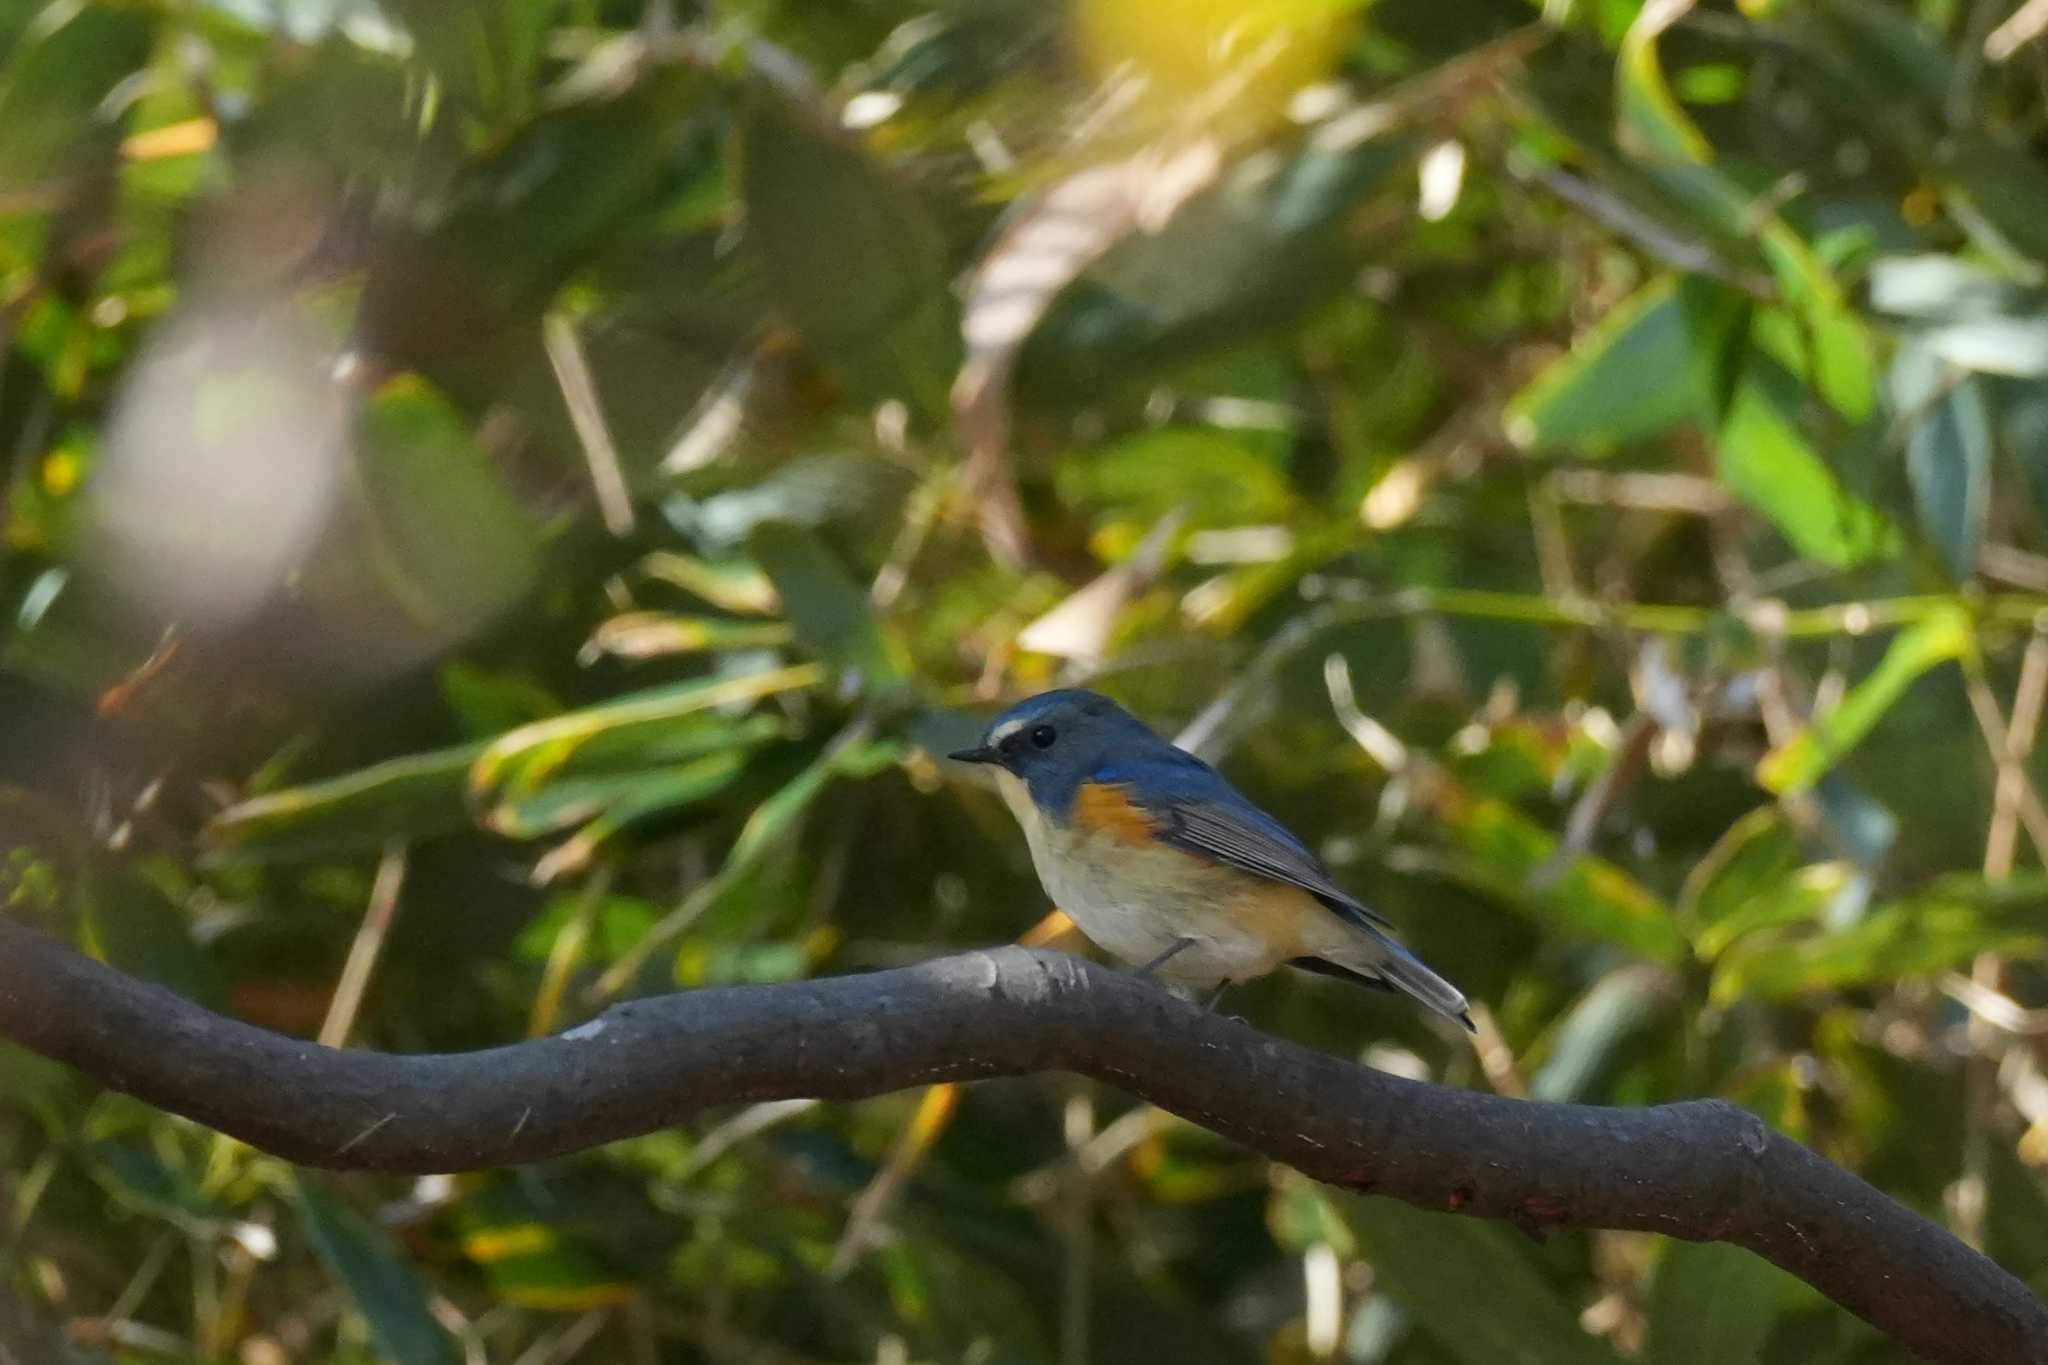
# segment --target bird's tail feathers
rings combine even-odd
[[[1371,970],[1391,986],[1431,1009],[1459,1022],[1469,1031],[1476,1031],[1470,1016],[1466,998],[1456,987],[1436,973],[1405,947],[1390,938],[1375,932],[1373,937],[1385,956],[1373,964]]]

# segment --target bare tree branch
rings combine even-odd
[[[35,931],[0,919],[0,1034],[124,1091],[305,1165],[410,1172],[454,1171],[535,1161],[679,1123],[711,1106],[802,1097],[851,1100],[932,1082],[1062,1070],[1102,1079],[1324,1181],[1434,1209],[1510,1220],[1533,1232],[1555,1225],[1631,1229],[1740,1245],[1793,1273],[1930,1360],[1986,1365],[2048,1359],[2048,1308],[2017,1280],[1931,1222],[1732,1105],[1708,1099],[1634,1110],[1528,1102],[1403,1080],[1261,1034],[1240,1022],[1196,1010],[1141,980],[1052,952],[1005,947],[867,975],[686,993],[627,1002],[560,1036],[469,1054],[404,1056],[330,1049],[232,1021],[88,960]]]

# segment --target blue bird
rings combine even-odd
[[[1387,921],[1338,886],[1322,863],[1283,825],[1246,799],[1209,765],[1169,743],[1105,696],[1081,689],[1059,689],[1027,698],[993,720],[978,747],[950,753],[954,760],[993,766],[1001,794],[1024,830],[1045,892],[1102,948],[1175,987],[1218,991],[1289,965],[1403,993],[1472,1029],[1465,996],[1389,935]]]

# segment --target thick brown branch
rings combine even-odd
[[[136,1096],[306,1165],[412,1172],[452,1171],[534,1161],[682,1122],[709,1106],[799,1096],[853,1100],[923,1083],[1059,1070],[1100,1078],[1323,1180],[1428,1207],[1540,1226],[1620,1227],[1737,1244],[1773,1261],[1931,1360],[1990,1365],[2048,1359],[2048,1308],[2010,1275],[1935,1225],[1734,1106],[1712,1100],[1630,1110],[1518,1101],[1403,1080],[1263,1035],[1234,1020],[1200,1012],[1143,981],[1055,953],[1007,947],[869,975],[679,994],[627,1003],[562,1036],[471,1054],[406,1056],[334,1050],[236,1023],[82,958],[55,941],[0,919],[0,1034]]]

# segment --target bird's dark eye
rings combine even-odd
[[[1056,740],[1056,732],[1052,726],[1042,724],[1033,728],[1029,733],[1029,737],[1034,746],[1040,749],[1050,748]]]

